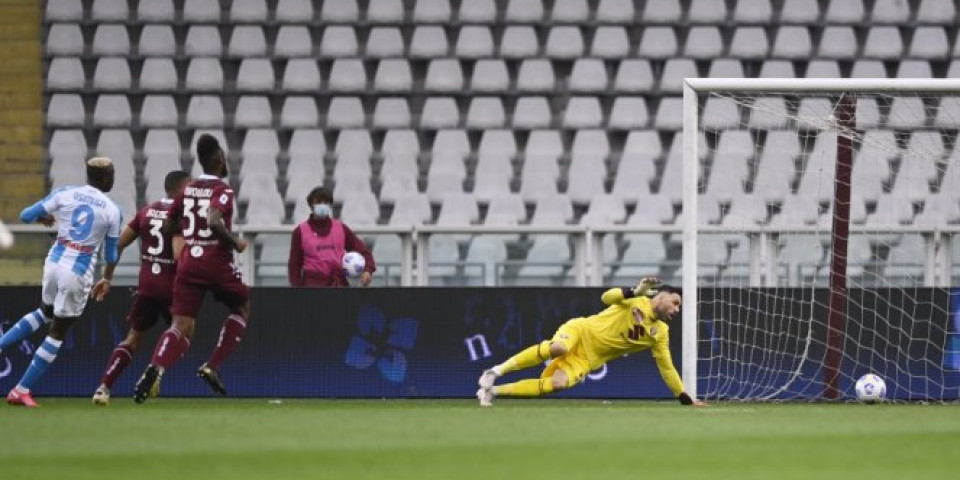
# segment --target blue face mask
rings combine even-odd
[[[317,217],[322,219],[324,218],[328,218],[332,216],[332,209],[331,205],[324,203],[320,203],[313,206],[313,214]]]

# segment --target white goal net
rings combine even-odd
[[[960,257],[960,158],[960,81],[788,81],[689,79],[685,94],[684,201],[684,379],[702,398],[732,400],[854,399],[854,382],[865,373],[876,373],[886,381],[888,398],[899,400],[956,400],[960,395],[960,295],[951,295],[950,285],[960,285],[960,271],[953,266]]]

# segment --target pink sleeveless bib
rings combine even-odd
[[[331,225],[329,233],[326,237],[320,237],[315,232],[307,220],[300,224],[300,234],[303,257],[303,278],[316,277],[335,278],[343,276],[341,263],[345,252],[345,236],[342,223],[335,219],[331,219]]]

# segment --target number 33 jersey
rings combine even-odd
[[[127,226],[140,237],[140,257],[141,263],[137,293],[141,296],[162,299],[170,298],[176,270],[173,255],[172,235],[164,235],[162,231],[163,222],[168,218],[174,200],[165,198],[148,205],[141,209]]]
[[[218,239],[209,227],[209,212],[214,209],[222,213],[222,218],[227,230],[232,230],[232,218],[234,210],[234,192],[230,186],[219,178],[209,175],[201,175],[194,181],[188,184],[182,193],[175,198],[172,208],[174,214],[180,218],[180,225],[184,241],[184,249],[180,255],[181,269],[188,266],[202,268],[206,266],[227,265],[233,263],[233,249],[231,245]]]
[[[97,188],[89,185],[71,187],[65,187],[54,191],[42,201],[44,211],[55,218],[58,229],[57,238],[48,254],[47,261],[56,264],[62,268],[69,268],[77,275],[82,277],[92,275],[98,251],[103,243],[106,235],[117,239],[122,221],[121,211],[113,201]]]

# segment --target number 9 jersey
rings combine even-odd
[[[63,268],[70,268],[77,276],[84,277],[89,275],[92,280],[97,254],[106,237],[118,238],[123,216],[118,206],[101,191],[90,185],[83,186],[65,187],[55,190],[40,202],[46,214],[54,217],[58,226],[57,238],[48,254],[47,261]]]

